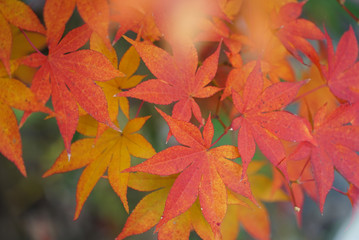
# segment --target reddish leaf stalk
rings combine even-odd
[[[292,103],[293,103],[306,96],[324,87],[327,87],[328,86],[326,82],[325,84],[323,84],[305,93],[304,93],[301,95],[293,99]]]
[[[332,189],[339,193],[344,195],[347,196],[347,193],[344,192],[340,190],[333,186],[332,185]]]
[[[344,4],[345,1],[341,0],[337,0],[338,3],[343,9],[344,10],[359,24],[359,18],[354,15]]]
[[[291,186],[292,184],[292,182],[290,182],[289,186],[288,190],[289,188],[289,193],[291,198],[293,202],[294,209],[299,208],[299,210],[301,209],[297,206],[295,196]],[[284,176],[281,172],[280,170],[279,172]],[[293,182],[293,183],[297,183],[298,184],[297,182]]]
[[[215,142],[212,143],[210,147],[213,147],[222,137],[228,133],[228,126],[227,128],[226,126],[224,131]],[[218,120],[220,120],[219,118]]]
[[[135,118],[137,118],[142,107],[144,103],[144,101],[142,100],[140,105],[136,113]]]
[[[298,181],[302,176],[303,174],[305,169],[309,163],[309,158],[308,158],[305,164],[302,169],[298,178]],[[301,182],[303,182],[302,180]]]
[[[44,56],[45,56],[44,54],[40,52],[38,48],[33,44],[25,32],[20,28],[19,29],[23,34],[26,39],[35,51],[40,54]]]

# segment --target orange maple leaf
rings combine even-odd
[[[1,0],[0,3],[0,59],[3,63],[7,71],[8,75],[11,75],[10,64],[10,59],[12,44],[12,35],[11,30],[9,24],[10,23],[21,29],[40,33],[45,34],[45,30],[43,26],[40,22],[36,15],[29,6],[22,2],[17,0]]]
[[[167,198],[165,207],[162,218],[157,225],[157,229],[173,218],[185,212],[195,202],[198,196],[203,215],[210,225],[216,237],[220,235],[220,225],[226,213],[227,205],[227,195],[226,186],[230,189],[238,193],[255,201],[251,193],[249,185],[246,179],[239,181],[241,172],[241,166],[226,159],[234,159],[240,157],[235,146],[225,145],[210,149],[214,131],[212,123],[209,117],[203,131],[203,137],[198,128],[190,123],[170,117],[158,109],[157,110],[167,122],[173,135],[182,146],[174,146],[164,150],[142,163],[126,170],[125,172],[132,172],[136,171],[165,176],[180,173],[173,185]]]
[[[0,63],[0,113],[0,152],[7,158],[14,163],[21,173],[26,177],[26,171],[22,156],[22,143],[16,117],[11,107],[13,107],[25,111],[42,111],[47,113],[51,112],[38,100],[31,90],[18,80],[6,77],[7,71],[3,71],[5,67]],[[19,63],[13,61],[10,65],[10,69],[15,70]]]
[[[63,151],[54,164],[42,177],[46,177],[56,173],[60,173],[74,170],[86,166],[78,182],[76,196],[77,202],[74,220],[79,217],[82,207],[95,185],[108,168],[108,178],[112,187],[121,199],[127,212],[128,212],[127,193],[127,185],[129,173],[121,173],[121,171],[130,167],[130,155],[141,158],[148,158],[155,154],[155,151],[147,140],[141,135],[135,132],[140,130],[149,117],[143,117],[130,120],[124,128],[122,133],[109,128],[98,138],[96,143],[94,138],[87,138],[76,141],[72,145],[72,154],[71,161],[68,161],[66,151]]]
[[[138,203],[128,218],[122,231],[117,238],[118,240],[147,231],[161,221],[161,217],[165,208],[167,198],[176,179],[178,174],[166,176],[153,175],[140,172],[130,174],[128,186],[136,190],[141,191],[152,191]],[[264,205],[256,205],[245,198],[227,189],[227,201],[228,209],[221,225],[220,229],[223,239],[233,239],[237,238],[239,227],[239,223],[242,223],[247,232],[257,239],[269,239],[270,234],[269,217]],[[177,239],[179,235],[183,238],[188,238],[192,229],[203,239],[214,240],[215,236],[209,224],[202,213],[200,201],[197,199],[188,210],[170,220],[158,229],[158,240]],[[287,197],[282,190],[278,190],[272,194],[271,189],[271,180],[267,177],[261,174],[257,174],[258,170],[264,166],[263,161],[255,161],[250,164],[248,171],[249,180],[253,185],[254,194],[260,199],[264,201],[286,201]]]
[[[117,77],[108,81],[104,82],[99,82],[98,85],[101,86],[106,96],[109,108],[109,112],[113,121],[117,118],[119,107],[120,107],[124,115],[129,119],[129,103],[127,97],[119,97],[117,98],[113,96],[121,90],[135,87],[138,83],[142,81],[145,75],[136,75],[135,73],[140,64],[140,57],[134,47],[130,47],[124,54],[121,59],[119,63],[118,62],[116,51],[113,47],[109,48],[105,47],[105,44],[97,34],[92,34],[90,41],[90,48],[97,51],[102,53],[112,62],[113,66],[126,75],[127,76],[121,77]]]
[[[91,36],[90,41],[90,48],[103,54],[112,64],[114,68],[118,69],[127,76],[123,77],[117,77],[108,81],[104,82],[96,82],[102,89],[105,95],[108,107],[109,116],[112,121],[116,121],[120,108],[128,120],[130,118],[129,113],[129,100],[125,97],[113,97],[120,90],[131,88],[137,85],[145,76],[143,75],[136,75],[134,74],[139,66],[140,62],[140,58],[134,47],[130,47],[125,53],[118,64],[118,60],[116,50],[111,46],[109,49],[106,44],[98,34],[94,32]],[[78,127],[78,131],[86,127],[87,121],[86,123],[87,116],[80,116],[79,121]],[[108,127],[107,124],[99,123],[97,129],[97,137],[101,135]]]

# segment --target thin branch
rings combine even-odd
[[[228,133],[228,128],[225,128],[224,132],[222,133],[216,141],[212,143],[210,147],[212,147],[216,144],[218,143],[218,142],[222,137]]]
[[[298,179],[300,179],[302,176],[306,167],[308,166],[309,162],[310,159],[308,158],[306,162],[301,171]]]
[[[137,118],[142,107],[144,103],[144,101],[142,100],[140,105],[136,113],[135,118]]]
[[[19,30],[21,31],[29,43],[36,52],[44,56],[45,56],[44,54],[40,52],[38,48],[33,44],[25,32],[20,28]]]
[[[344,195],[347,196],[347,193],[344,192],[340,190],[333,186],[332,185],[332,189],[338,192],[339,193]]]
[[[359,18],[357,17],[344,5],[345,1],[346,0],[336,0],[341,7],[357,22],[359,25]]]
[[[325,84],[323,84],[305,93],[304,93],[301,95],[293,99],[292,103],[293,103],[306,96],[324,87],[327,87],[328,86],[326,82]]]

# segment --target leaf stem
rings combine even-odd
[[[309,160],[311,159],[308,158],[301,171],[298,179],[300,179],[302,176],[305,170],[305,169],[309,163]]]
[[[333,186],[332,185],[332,189],[343,195],[347,196],[347,193],[344,192],[340,190]]]
[[[38,48],[33,44],[25,32],[20,28],[19,29],[23,34],[26,39],[35,51],[40,54],[44,56],[45,56],[44,54],[40,52]]]
[[[307,92],[306,92],[299,96],[293,99],[292,103],[293,103],[306,96],[324,87],[327,87],[328,86],[326,82],[325,84],[323,84]]]
[[[359,25],[359,18],[357,17],[344,5],[345,1],[346,0],[336,0],[341,7],[357,22]]]
[[[214,145],[218,143],[218,142],[222,137],[228,133],[228,126],[227,128],[226,126],[224,131],[219,137],[216,141],[211,144],[210,148],[214,146]],[[219,118],[218,120],[220,120]]]
[[[289,184],[288,185],[289,192],[291,199],[292,197],[292,203],[294,207],[295,211],[297,208],[300,210],[299,206],[297,206],[297,204],[293,190],[291,185],[293,184],[291,183]],[[297,183],[298,184],[297,182],[293,182],[293,183]]]
[[[140,105],[136,113],[135,118],[137,118],[142,107],[144,103],[144,101],[142,100]]]

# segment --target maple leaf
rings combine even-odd
[[[154,19],[152,10],[154,3],[154,1],[139,0],[123,1],[112,0],[110,3],[110,17],[111,21],[121,24],[118,29],[114,38],[113,43],[117,42],[121,37],[125,33],[130,30],[138,34],[138,37],[141,37],[146,40],[152,41],[159,40],[161,35],[160,31],[157,27]]]
[[[128,218],[123,229],[116,239],[120,240],[132,235],[143,233],[147,231],[161,221],[161,217],[165,208],[165,202],[178,175],[160,176],[139,172],[130,174],[128,186],[139,191],[152,191],[139,202]],[[270,234],[269,221],[268,213],[263,205],[258,206],[237,194],[235,196],[232,191],[227,189],[227,199],[228,209],[221,225],[220,229],[223,239],[234,239],[238,236],[239,222],[241,222],[249,233],[257,239],[268,239]],[[202,213],[200,202],[196,200],[187,211],[170,220],[158,229],[158,239],[167,239],[188,238],[191,230],[195,230],[198,235],[203,239],[215,239],[215,236],[209,224]],[[261,200],[283,201],[288,198],[281,189],[273,194],[269,192],[271,180],[262,175],[254,174],[264,165],[263,162],[256,161],[251,163],[249,170],[249,181],[258,185],[255,190]]]
[[[160,221],[157,225],[157,229],[175,217],[185,212],[195,202],[198,196],[204,218],[207,220],[216,236],[220,236],[220,225],[225,215],[227,207],[227,199],[226,186],[230,189],[254,201],[250,191],[249,185],[246,179],[239,181],[241,172],[241,166],[226,159],[234,159],[239,157],[238,152],[235,146],[225,145],[210,149],[214,131],[212,123],[209,117],[203,131],[203,137],[197,127],[190,123],[170,117],[158,109],[157,110],[168,124],[173,135],[181,145],[168,148],[158,153],[151,158],[140,164],[125,170],[125,172],[132,172],[136,171],[165,176],[181,173],[176,179],[171,189],[167,198],[163,215]]]
[[[111,59],[112,65],[127,76],[122,77],[118,77],[105,82],[99,82],[98,85],[101,86],[106,96],[109,108],[109,112],[113,121],[117,118],[118,112],[119,107],[120,107],[125,116],[129,119],[129,105],[127,97],[114,97],[120,90],[132,88],[136,86],[140,82],[141,82],[145,75],[135,75],[135,73],[140,64],[140,57],[134,47],[132,46],[125,52],[119,63],[118,62],[116,51],[113,47],[109,48],[106,48],[103,41],[96,34],[92,34],[90,41],[90,45],[91,49],[95,50],[102,53],[109,59]]]
[[[78,122],[78,104],[87,112],[98,121],[103,123],[115,129],[118,129],[112,122],[109,116],[106,99],[104,94],[99,86],[94,83],[94,81],[106,81],[118,76],[122,73],[115,69],[105,56],[93,50],[76,50],[85,44],[89,39],[91,31],[86,24],[69,32],[60,42],[52,45],[47,56],[40,53],[35,53],[25,58],[22,62],[26,65],[37,67],[41,66],[34,77],[31,88],[41,101],[44,103],[52,96],[52,102],[58,125],[68,153],[70,154],[70,144]]]
[[[291,102],[304,82],[295,82],[297,83],[283,82],[277,83],[270,86],[263,90],[263,80],[258,61],[254,69],[249,75],[245,84],[242,97],[236,91],[232,91],[233,101],[235,108],[239,111],[240,115],[232,121],[231,127],[236,130],[239,129],[238,134],[238,150],[241,156],[244,170],[244,173],[255,152],[256,147],[255,142],[263,154],[277,167],[286,175],[287,174],[286,165],[284,160],[286,156],[284,147],[280,140],[281,139],[289,141],[312,141],[313,139],[308,129],[307,125],[303,119],[289,112],[281,110]]]
[[[193,98],[207,98],[213,95],[221,89],[211,86],[207,86],[213,78],[217,70],[218,60],[220,49],[220,44],[216,51],[203,62],[202,66],[197,69],[198,60],[197,51],[191,42],[186,42],[181,46],[172,43],[173,56],[161,49],[148,42],[137,42],[130,39],[126,38],[136,49],[148,68],[158,79],[151,79],[141,83],[134,88],[128,91],[119,93],[118,96],[134,97],[152,103],[166,105],[178,101],[173,108],[172,116],[180,120],[189,121],[193,113],[196,119],[202,124],[203,122],[202,115],[199,107]]]
[[[108,168],[108,178],[112,187],[121,199],[127,212],[128,212],[127,193],[127,185],[129,173],[122,173],[120,172],[130,166],[130,155],[141,158],[148,158],[155,154],[155,152],[151,145],[143,136],[136,132],[140,130],[149,117],[143,117],[130,120],[124,128],[122,133],[109,128],[96,140],[92,138],[87,138],[76,141],[72,145],[72,154],[71,161],[68,161],[66,151],[63,151],[54,164],[42,177],[46,177],[56,173],[60,173],[75,170],[86,166],[79,180],[77,187],[76,199],[77,203],[74,219],[77,219],[85,202],[95,185]]]
[[[22,143],[20,135],[16,117],[11,107],[13,107],[25,111],[40,111],[50,113],[50,112],[36,97],[33,92],[17,79],[2,77],[7,74],[5,67],[0,66],[0,142],[0,152],[7,158],[14,163],[21,173],[26,177],[26,172],[24,162],[22,156]],[[10,62],[10,69],[15,70],[18,65],[18,62]]]
[[[357,40],[354,32],[351,26],[348,31],[344,33],[339,42],[337,46],[336,53],[334,51],[332,41],[327,32],[325,32],[325,36],[327,41],[328,60],[328,64],[327,69],[323,69],[324,74],[328,82],[328,85],[332,93],[339,98],[349,101],[351,103],[357,102],[359,99],[359,82],[358,78],[359,70],[359,63],[356,62],[358,54],[358,49]]]
[[[128,120],[129,118],[129,103],[127,97],[114,97],[114,95],[118,93],[119,90],[130,88],[135,86],[146,76],[142,75],[134,75],[140,63],[140,58],[134,47],[130,47],[125,53],[122,58],[119,64],[116,52],[112,45],[109,49],[100,36],[96,33],[92,33],[90,40],[90,48],[103,54],[109,60],[115,68],[119,70],[127,76],[123,77],[117,77],[108,81],[95,83],[101,87],[105,95],[108,107],[109,116],[112,121],[116,121],[120,108]],[[76,130],[85,135],[87,130],[89,118],[80,114],[79,123]],[[99,123],[97,129],[97,137],[101,135],[108,127],[106,124]],[[86,115],[86,112],[82,113]]]
[[[167,176],[161,176],[138,172],[139,173],[130,173],[128,186],[139,191],[152,191],[139,202],[128,218],[122,231],[116,239],[120,240],[132,235],[144,233],[157,224],[161,219],[165,207],[165,203],[171,188],[179,174]],[[197,199],[188,210],[164,224],[158,231],[158,240],[176,239],[180,236],[185,238],[189,238],[190,231],[194,229],[203,239],[214,239],[214,235],[210,226],[203,216],[199,202]],[[231,192],[227,190],[228,198],[228,204],[244,204],[243,202],[235,198]],[[221,232],[223,229],[221,225]]]
[[[314,120],[313,137],[317,144],[313,145],[307,142],[301,143],[288,158],[291,159],[300,159],[309,158],[312,166],[313,173],[317,188],[320,211],[323,212],[325,199],[333,184],[334,178],[334,167],[351,183],[357,187],[359,186],[359,179],[356,173],[359,171],[358,161],[359,157],[357,153],[359,150],[359,126],[350,125],[357,113],[357,107],[353,105],[343,105],[339,107],[334,111],[328,114],[325,104],[316,114]]]
[[[233,68],[230,72],[226,81],[226,85],[222,95],[221,94],[221,99],[222,101],[227,97],[231,95],[233,90],[239,93],[243,91],[246,81],[250,73],[252,72],[256,65],[256,61],[250,61],[244,65],[239,68]],[[261,61],[261,66],[262,74],[264,75],[270,71],[270,67],[268,63],[267,62]],[[272,84],[267,78],[264,78],[265,83],[263,85],[268,86]]]
[[[286,49],[299,61],[303,64],[303,60],[299,53],[299,51],[303,53],[316,65],[320,67],[319,59],[318,55],[313,47],[306,39],[319,40],[324,39],[324,35],[317,26],[313,23],[305,19],[299,18],[302,12],[302,8],[306,1],[298,3],[288,3],[280,8],[279,13],[273,16],[272,23],[272,27],[275,31],[276,36],[280,39]]]
[[[166,199],[175,179],[174,175],[166,177],[148,174],[146,173],[130,173],[128,182],[128,186],[136,190],[141,191],[153,191],[142,199],[131,213],[127,220],[123,229],[116,239],[120,240],[125,238],[129,236],[139,234],[147,231],[154,226],[160,221],[164,208]]]
[[[236,239],[238,234],[239,224],[241,224],[246,231],[255,239],[270,239],[271,232],[270,231],[270,222],[268,212],[265,206],[261,201],[269,202],[288,201],[288,196],[280,189],[272,190],[273,180],[266,176],[258,172],[261,169],[265,166],[265,161],[257,160],[250,163],[247,170],[248,178],[254,197],[258,200],[257,205],[250,201],[235,193],[234,196],[246,204],[233,204],[228,207],[227,214],[222,225],[227,228],[233,229],[226,232],[222,227],[222,232],[227,234],[223,235],[223,239]]]
[[[1,0],[0,3],[0,59],[2,61],[9,76],[11,75],[10,64],[10,59],[12,44],[12,36],[11,29],[9,23],[21,29],[40,33],[45,34],[45,30],[43,26],[40,22],[36,15],[31,9],[31,8],[24,3],[20,1],[14,0]]]
[[[108,35],[109,20],[109,6],[107,0],[47,0],[44,9],[44,17],[47,29],[47,35],[49,42],[49,50],[52,44],[57,44],[62,36],[65,26],[65,25],[73,13],[76,5],[79,13],[83,20],[87,23],[89,27],[101,37],[109,49],[111,46]]]

